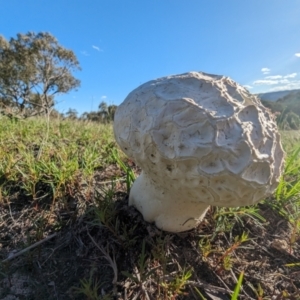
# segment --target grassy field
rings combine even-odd
[[[131,185],[140,170],[117,149],[112,132],[112,126],[67,120],[47,123],[45,119],[13,120],[0,118],[0,299],[86,299],[90,300],[107,299],[208,299],[300,299],[300,132],[281,132],[287,156],[285,173],[275,194],[255,206],[230,209],[211,207],[205,219],[197,229],[186,233],[172,234],[160,231],[152,224],[148,224],[134,208],[128,206],[128,194]]]

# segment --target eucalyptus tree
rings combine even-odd
[[[104,123],[109,121],[108,114],[108,106],[106,102],[104,101],[103,101],[99,104],[98,109],[98,111],[99,115]]]
[[[73,51],[65,48],[60,45],[55,37],[46,32],[35,33],[29,32],[25,34],[17,34],[17,38],[12,38],[8,41],[2,36],[0,36],[0,94],[1,108],[2,112],[6,110],[26,117],[34,115],[46,114],[50,113],[51,109],[55,104],[55,95],[66,93],[80,86],[80,81],[74,77],[72,73],[80,69],[79,63]]]
[[[115,110],[116,112],[117,106],[115,105],[109,105],[105,102],[103,101],[99,104],[98,108],[99,110],[98,112],[103,120],[101,121],[106,123],[114,120]]]
[[[75,120],[76,118],[77,120],[78,113],[76,109],[69,108],[69,109],[65,114],[67,118]]]

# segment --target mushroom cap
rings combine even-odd
[[[230,78],[198,72],[190,72],[184,74],[169,76],[147,82],[131,92],[124,101],[117,109],[114,120],[114,127],[115,137],[122,150],[141,167],[144,172],[156,186],[171,190],[182,197],[188,197],[194,201],[212,205],[233,207],[253,204],[271,194],[277,186],[283,170],[284,156],[276,123],[271,112],[261,104],[260,100]]]

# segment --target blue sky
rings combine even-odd
[[[19,33],[47,31],[54,35],[61,45],[74,51],[83,70],[74,74],[81,82],[81,86],[76,91],[57,97],[59,111],[65,112],[70,108],[74,108],[80,113],[97,109],[100,102],[104,100],[109,104],[120,104],[129,92],[144,82],[163,76],[191,71],[199,71],[228,76],[245,86],[253,93],[300,88],[300,1],[289,0],[176,0],[23,0],[0,0],[0,34],[9,39]]]

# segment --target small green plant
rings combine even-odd
[[[99,292],[101,285],[97,280],[93,280],[90,278],[88,279],[86,279],[80,280],[80,283],[81,287],[79,288],[74,288],[74,290],[75,294],[82,295],[83,295],[89,300],[99,300],[102,298],[99,296]]]
[[[154,273],[156,271],[150,268],[149,269],[150,263],[150,259],[149,255],[147,255],[145,247],[146,243],[145,238],[142,243],[142,246],[141,253],[138,260],[136,265],[133,268],[133,273],[129,273],[128,271],[122,271],[121,273],[128,278],[136,285],[137,291],[136,299],[149,299],[149,297],[147,289],[145,286],[145,284],[151,277]]]
[[[93,279],[92,276],[88,279],[86,279],[80,280],[80,287],[75,287],[74,286],[73,291],[75,295],[82,295],[86,297],[85,299],[90,300],[110,300],[114,299],[112,295],[111,294],[101,295],[101,290],[100,290],[102,285],[97,279]]]
[[[283,216],[291,225],[292,229],[291,233],[289,237],[290,245],[290,252],[292,252],[292,248],[300,236],[300,147],[298,147],[293,151],[292,151],[287,160],[284,174],[281,178],[279,184],[275,193],[275,200],[270,200],[266,202],[269,206]]]
[[[123,240],[120,236],[120,228],[121,228],[119,219],[117,216],[115,208],[115,204],[113,200],[114,194],[115,185],[113,180],[109,188],[102,188],[102,192],[95,191],[95,199],[97,206],[92,208],[93,221],[89,222],[93,225],[104,227],[112,233],[112,234],[117,240],[121,244],[123,244]]]
[[[131,248],[132,247],[136,245],[138,238],[139,237],[135,235],[135,230],[137,229],[137,225],[134,225],[133,227],[127,224],[122,223],[120,227],[119,234],[119,236],[123,243],[122,244],[125,249]]]
[[[187,270],[183,270],[177,274],[176,275],[171,281],[162,281],[161,285],[164,291],[164,294],[167,295],[168,299],[175,299],[180,295],[186,295],[185,291],[184,291],[186,286],[188,283],[188,281],[192,275],[192,271],[193,270],[189,269]]]
[[[135,180],[135,175],[132,169],[123,162],[120,157],[117,150],[115,149],[114,148],[113,155],[113,156],[115,160],[122,170],[125,172],[126,176],[126,182],[127,192],[129,195],[130,189],[132,185]]]
[[[298,195],[299,195],[300,189],[300,181],[298,180],[300,165],[300,160],[299,156],[300,152],[300,147],[297,147],[291,154],[288,158],[286,162],[286,166],[285,168],[284,175],[282,176],[276,191],[275,194],[276,200],[279,202],[285,202],[289,200]]]
[[[256,289],[252,284],[248,283],[248,286],[252,289],[255,294],[257,298],[257,300],[263,300],[264,298],[264,291],[260,283],[258,283]]]
[[[238,222],[241,225],[243,225],[244,219],[245,217],[250,218],[256,222],[260,227],[262,223],[266,221],[259,213],[259,210],[257,206],[250,206],[248,207],[236,207],[232,208],[220,207],[215,208],[214,219],[216,221],[215,228],[215,232],[214,237],[220,232],[230,232],[235,224]]]
[[[234,251],[243,243],[249,240],[247,232],[243,232],[241,236],[235,236],[233,244],[224,251],[221,250],[223,249],[218,248],[214,248],[212,244],[212,240],[208,237],[204,237],[199,240],[198,245],[200,250],[202,254],[202,258],[205,262],[211,253],[217,253],[222,255],[216,260],[216,265],[220,266],[216,269],[218,273],[223,270],[230,270],[232,267],[232,263],[231,256]]]
[[[208,237],[204,237],[200,239],[198,243],[199,248],[202,254],[203,259],[205,262],[207,258],[211,253],[215,252],[218,252],[218,250],[214,249],[211,243],[211,239]]]
[[[116,185],[113,179],[111,183],[95,191],[95,195],[94,200],[97,206],[93,206],[90,210],[92,219],[89,223],[95,226],[99,226],[108,230],[119,244],[124,248],[129,248],[135,245],[137,240],[137,236],[134,233],[138,225],[132,226],[127,224],[120,220],[118,216],[114,199],[116,191]]]
[[[134,270],[133,275],[126,271],[122,271],[122,274],[128,277],[138,284],[143,288],[143,284],[150,275],[153,274],[153,270],[148,271],[148,267],[150,259],[146,253],[145,248],[145,238],[142,243],[142,250],[137,263],[137,266],[134,267]]]
[[[232,265],[232,260],[230,255],[227,255],[223,258],[222,263],[223,261],[223,266],[224,270],[228,271],[232,269],[233,263]]]
[[[243,232],[241,236],[237,236],[234,238],[234,242],[222,255],[218,260],[218,264],[222,262],[223,267],[225,270],[229,270],[232,268],[232,264],[230,256],[241,244],[249,240],[248,235],[247,233]]]

